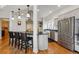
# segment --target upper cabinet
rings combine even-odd
[[[47,29],[54,30],[58,30],[58,18],[50,20],[44,22],[43,27],[43,29]]]

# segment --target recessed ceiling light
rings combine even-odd
[[[49,11],[49,13],[52,13],[52,11]]]

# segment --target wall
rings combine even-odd
[[[16,32],[20,31],[18,32],[22,31],[26,31],[26,21],[24,20],[10,20],[9,27],[9,31],[18,31]],[[18,25],[18,21],[21,21],[21,25]]]

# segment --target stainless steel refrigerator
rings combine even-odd
[[[66,18],[62,20],[58,21],[58,43],[62,45],[64,47],[68,49],[73,50],[75,49],[75,36],[74,38],[75,34],[74,36],[75,32],[75,17],[74,16],[72,17]]]

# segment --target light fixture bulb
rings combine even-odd
[[[28,12],[26,16],[28,19],[30,16],[30,14]]]
[[[10,18],[13,20],[14,20],[14,17]]]
[[[21,16],[18,16],[18,19],[21,19]]]

